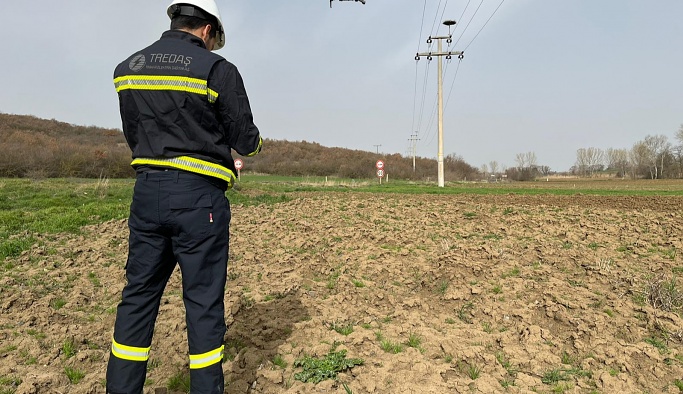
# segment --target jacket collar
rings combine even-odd
[[[202,39],[190,33],[180,30],[169,30],[162,33],[161,39],[175,39],[187,42],[200,47],[206,49],[205,44]]]

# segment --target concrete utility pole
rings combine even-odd
[[[380,144],[376,145],[372,145],[377,148],[376,149],[377,155],[379,152],[379,147],[383,146]]]
[[[438,58],[438,151],[437,155],[438,171],[438,187],[444,187],[444,174],[443,151],[443,64],[443,56],[449,61],[454,54],[462,59],[463,55],[463,51],[454,51],[442,52],[442,40],[446,39],[449,44],[452,42],[452,35],[450,34],[450,27],[457,23],[452,20],[447,20],[442,23],[449,27],[449,35],[447,36],[429,36],[427,43],[431,44],[434,39],[438,42],[437,52],[416,53],[415,60],[419,60],[423,56],[431,61],[433,56],[437,56]]]
[[[418,141],[421,139],[417,138],[418,135],[416,130],[415,134],[411,134],[411,138],[408,140],[412,142],[412,152],[413,170],[415,173],[416,169],[416,141]]]

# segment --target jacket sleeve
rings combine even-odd
[[[242,156],[253,156],[260,152],[263,142],[259,130],[253,121],[253,117],[246,91],[241,75],[235,66],[224,60],[215,65],[209,77],[209,86],[215,86],[218,96],[216,104],[229,146]]]

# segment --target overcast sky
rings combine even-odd
[[[457,154],[476,167],[492,162],[511,167],[518,153],[535,152],[539,164],[561,172],[574,165],[577,148],[628,148],[648,135],[666,135],[671,143],[683,120],[683,0],[506,0],[494,15],[501,0],[366,0],[367,4],[334,1],[331,9],[328,0],[218,0],[227,34],[227,45],[218,53],[237,65],[243,76],[257,124],[265,138],[314,141],[329,146],[402,154],[409,152],[411,134],[418,131],[417,156],[435,158],[437,153],[436,112],[437,59],[414,61],[415,53],[429,51],[426,40],[430,34],[448,34],[442,19],[457,19],[451,50],[467,49],[463,61],[445,62],[444,99],[450,96],[444,117],[444,154]],[[113,0],[24,0],[6,3],[0,28],[3,84],[0,94],[0,112],[32,115],[83,125],[120,128],[117,98],[112,81],[113,68],[126,57],[157,39],[169,24],[165,11],[170,1]]]

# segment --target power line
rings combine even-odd
[[[460,40],[467,29],[470,25],[477,13],[483,3],[484,0],[481,0],[480,4],[479,4],[474,13],[470,19],[468,23],[460,35],[457,41],[456,41],[455,45],[457,45]]]
[[[424,1],[423,9],[421,26],[420,30],[420,34],[418,39],[418,43],[417,52],[419,52],[419,48],[422,41],[422,37],[424,21],[427,0]]]
[[[458,64],[456,69],[448,96],[444,107],[444,112],[446,107],[448,107],[448,103],[450,99],[451,94],[457,77],[461,62],[462,62],[462,58],[459,58]]]
[[[493,13],[487,20],[482,27],[477,33],[467,46],[465,48],[463,51],[467,50],[472,43],[477,37],[488,23],[496,13],[500,7],[501,7],[505,0],[502,0],[498,6],[494,11]]]
[[[443,20],[443,16],[445,13],[446,7],[447,9],[448,0],[446,0],[445,4],[444,2],[444,7],[442,11],[440,20],[444,21]],[[439,30],[441,25],[439,25],[436,30],[435,35],[438,35]],[[438,8],[437,10],[437,16],[438,14]]]
[[[438,18],[441,1],[442,0],[439,0],[439,2],[437,6],[436,14],[434,20],[433,25],[430,31],[430,36],[435,35],[433,34],[434,30],[434,27]]]
[[[471,1],[472,0],[468,0],[468,1],[459,19],[458,18],[458,22],[459,24],[462,19],[467,9],[468,8]]]
[[[416,62],[415,80],[414,87],[414,96],[413,111],[412,120],[411,131],[415,129],[415,121],[416,109],[417,93],[418,71],[419,70],[417,60]],[[419,52],[423,30],[426,7],[427,0],[424,0],[422,18],[420,31],[420,35],[418,41],[417,52]]]
[[[426,99],[427,84],[429,73],[429,65],[431,61],[429,59],[426,63],[425,70],[425,75],[423,83],[423,89],[421,106],[419,118],[418,123],[418,131],[422,125],[422,121],[424,112],[424,106]]]
[[[418,66],[418,62],[416,61],[415,73],[414,94],[413,110],[412,121],[411,130],[415,130],[415,119],[416,111],[417,91],[418,71],[419,67]]]

